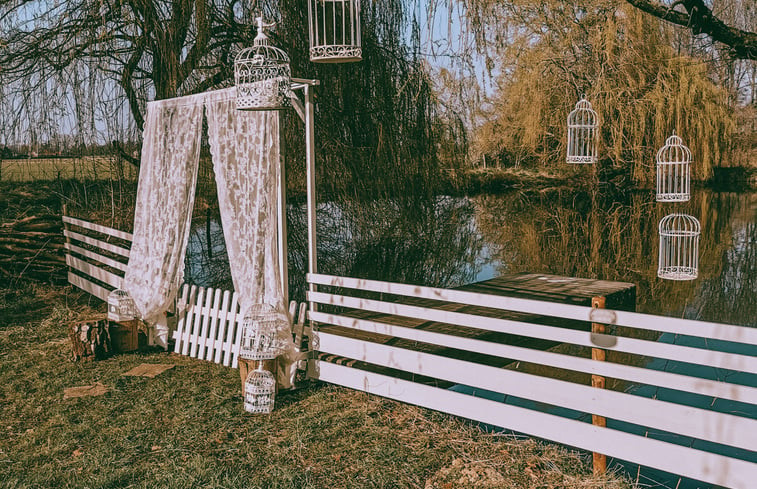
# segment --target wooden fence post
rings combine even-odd
[[[593,454],[593,472],[595,476],[606,474],[606,455],[595,452]],[[592,360],[599,361],[606,361],[606,356],[605,350],[600,348],[592,348]],[[591,383],[592,387],[605,389],[605,377],[597,375],[592,375]],[[592,298],[592,308],[605,308],[605,297],[600,296]],[[596,426],[606,427],[606,418],[602,416],[592,415],[592,424]],[[605,325],[598,323],[592,323],[591,328],[592,334],[605,334]]]

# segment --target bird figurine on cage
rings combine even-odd
[[[256,20],[258,33],[253,42],[253,46],[241,50],[235,58],[234,66],[236,93],[236,106],[238,110],[252,110],[256,111],[283,110],[291,107],[291,75],[290,60],[288,56],[283,50],[271,45],[265,29],[274,25],[263,22],[262,16],[257,16]]]

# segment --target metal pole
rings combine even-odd
[[[314,128],[314,106],[312,98],[311,86],[307,85],[304,88],[305,107],[306,145],[307,201],[308,235],[308,274],[317,274],[316,213],[315,164],[315,152],[314,141],[315,137]],[[309,311],[317,311],[317,306],[314,302],[309,301]],[[316,288],[315,284],[309,283],[308,288],[309,292],[316,292]]]
[[[278,241],[278,249],[280,269],[280,275],[282,283],[282,290],[285,307],[288,307],[289,298],[288,293],[288,259],[286,208],[286,184],[285,161],[285,155],[283,147],[281,143],[281,121],[280,116],[276,113],[275,117],[279,118],[278,122],[279,152],[279,159],[280,171],[277,186]]]

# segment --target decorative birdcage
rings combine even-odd
[[[567,119],[568,129],[567,154],[566,163],[579,164],[592,164],[597,162],[598,117],[591,104],[583,95],[581,100],[577,103],[574,110],[570,112]]]
[[[242,324],[242,342],[240,350],[240,358],[252,360],[266,360],[275,358],[286,350],[289,327],[289,322],[285,314],[278,311],[270,304],[256,304],[251,306],[245,315]]]
[[[110,292],[107,299],[108,309],[107,319],[111,321],[121,322],[122,321],[129,321],[134,320],[137,312],[135,303],[127,291],[121,289],[117,289]]]
[[[261,414],[268,414],[272,412],[274,407],[276,390],[276,384],[274,376],[269,372],[262,368],[262,363],[261,361],[257,369],[250,371],[245,381],[244,392],[244,408],[247,412]]]
[[[360,9],[360,0],[308,0],[310,47],[310,60],[314,62],[329,63],[356,62],[362,60]]]
[[[264,24],[262,17],[257,17],[258,33],[254,40],[253,46],[242,50],[236,56],[234,66],[235,70],[236,106],[238,110],[281,110],[291,107],[291,73],[289,57],[284,51],[270,44],[264,29],[274,24]]]
[[[699,221],[690,215],[675,213],[663,217],[659,223],[659,236],[660,242],[659,246],[658,277],[671,280],[692,280],[698,277],[698,265],[699,243],[701,228]]]
[[[663,202],[681,202],[690,200],[690,166],[692,155],[688,147],[684,145],[682,139],[674,133],[667,139],[665,145],[657,151],[656,162],[656,200]]]

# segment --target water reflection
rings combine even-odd
[[[318,249],[319,271],[325,273],[443,287],[453,287],[507,273],[530,272],[637,283],[638,310],[642,312],[753,326],[757,325],[757,193],[717,193],[706,190],[694,191],[690,202],[676,205],[657,203],[649,193],[580,192],[557,190],[550,192],[519,192],[471,197],[321,203],[318,209]],[[657,278],[658,221],[672,211],[688,213],[700,219],[699,279],[688,282],[671,282]],[[195,223],[190,237],[185,275],[188,282],[215,287],[232,288],[220,219],[217,215]],[[300,300],[304,298],[307,251],[306,211],[304,205],[288,206],[290,298]]]

